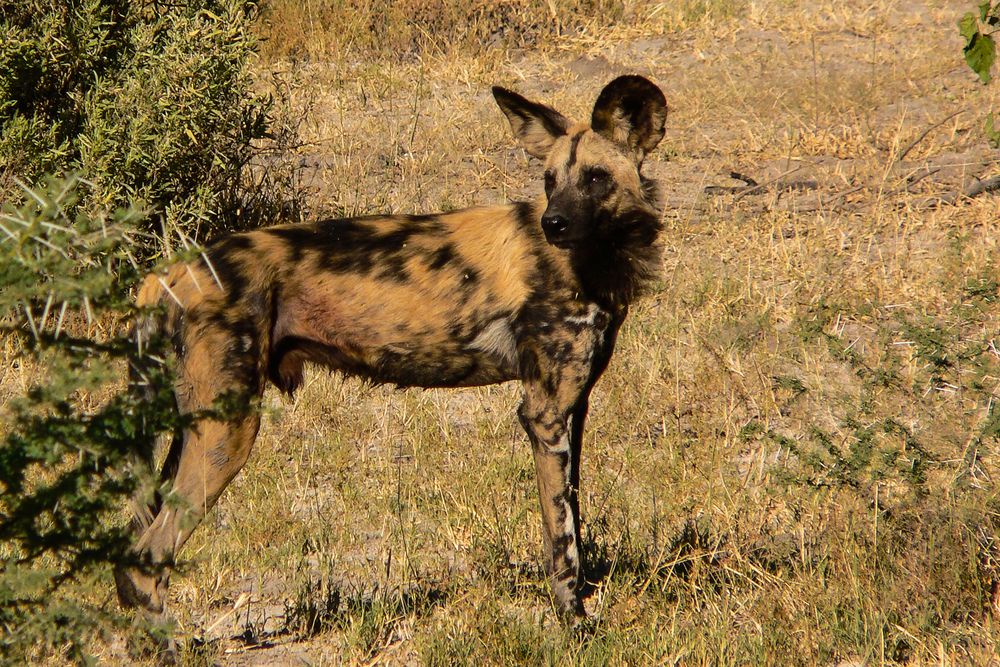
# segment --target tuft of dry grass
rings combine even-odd
[[[487,57],[496,48],[537,47],[564,36],[583,33],[614,23],[627,21],[638,16],[627,4],[610,0],[502,0],[498,2],[445,0],[368,0],[358,3],[346,3],[339,0],[314,0],[304,3],[287,0],[271,0],[265,3],[261,31],[264,42],[263,55],[267,58],[306,58],[316,61],[348,61],[367,60],[410,61],[430,57],[448,57],[457,52]]]
[[[226,664],[712,664],[996,664],[1000,606],[1000,429],[996,404],[1000,382],[997,203],[989,197],[938,208],[928,202],[998,168],[978,129],[994,92],[979,88],[960,60],[954,24],[960,10],[946,3],[685,0],[678,3],[500,3],[503,20],[483,14],[493,5],[426,1],[387,5],[271,1],[264,31],[270,40],[261,72],[288,87],[291,105],[307,111],[296,156],[313,215],[432,211],[541,195],[540,167],[515,147],[487,91],[496,82],[582,118],[606,80],[626,71],[649,75],[664,88],[671,106],[667,138],[645,167],[664,184],[666,252],[661,283],[627,320],[612,367],[596,389],[584,451],[582,499],[594,625],[580,634],[556,625],[539,565],[540,525],[530,450],[515,420],[517,386],[455,391],[394,391],[315,372],[292,402],[268,393],[268,411],[252,460],[187,547],[171,589],[182,635],[204,641],[190,660]],[[731,170],[773,186],[747,195],[705,196],[705,185],[733,185]],[[925,130],[958,110],[962,112],[926,135],[902,161],[896,156]],[[5,397],[19,393],[18,377],[1,379]],[[492,43],[488,36],[506,21],[510,30]]]

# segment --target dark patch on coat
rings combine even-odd
[[[440,270],[451,263],[458,260],[453,244],[444,244],[436,250],[432,252],[429,258],[428,267],[431,270],[436,271]]]
[[[238,301],[243,295],[248,285],[249,275],[253,268],[247,265],[246,261],[239,258],[239,253],[251,251],[253,244],[250,238],[245,235],[235,235],[226,238],[209,248],[206,254],[209,270],[213,278],[218,280],[220,285],[231,303]]]
[[[584,133],[579,133],[570,138],[570,144],[569,157],[565,167],[568,170],[572,168],[576,163],[577,159],[577,152],[580,141]]]

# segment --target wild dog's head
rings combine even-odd
[[[545,160],[545,184],[546,206],[540,223],[549,244],[568,250],[584,281],[614,300],[628,300],[658,269],[659,250],[654,245],[662,224],[654,184],[640,174],[644,158],[662,140],[667,112],[666,98],[657,86],[641,76],[629,75],[616,78],[603,89],[595,103],[589,123],[574,123],[550,107],[530,101],[504,88],[493,87],[494,96],[510,123],[515,136],[530,154]]]

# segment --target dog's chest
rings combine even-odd
[[[517,344],[511,320],[505,317],[492,320],[477,334],[467,346],[467,352],[481,357],[499,370],[504,371],[508,374],[516,374],[517,364]]]

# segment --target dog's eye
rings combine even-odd
[[[592,196],[602,198],[607,196],[613,189],[613,180],[609,172],[599,167],[592,167],[584,172],[581,186],[588,189]]]
[[[544,185],[545,191],[547,196],[550,195],[555,186],[555,175],[551,172],[546,172],[544,176]]]
[[[610,175],[606,170],[594,168],[589,171],[587,177],[587,182],[592,185],[603,185],[610,179]]]

